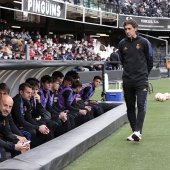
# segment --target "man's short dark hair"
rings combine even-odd
[[[80,79],[80,77],[78,73],[74,71],[68,71],[65,76],[70,76],[74,79]]]
[[[6,92],[8,95],[10,93],[10,89],[7,85],[6,83],[0,83],[0,90],[2,90]]]
[[[113,49],[114,52],[117,50],[114,46]]]
[[[28,83],[23,83],[19,85],[19,91],[24,91],[26,87],[32,88],[32,86]]]
[[[53,71],[52,77],[57,77],[58,78],[59,76],[60,79],[64,77],[64,74],[60,71],[55,71],[54,73]]]
[[[97,75],[97,76],[94,77],[93,80],[100,79],[98,80],[102,80],[102,78],[101,77]]]
[[[71,81],[69,82],[73,83],[73,78],[70,76],[65,76],[63,82],[66,81]]]
[[[132,25],[133,28],[137,28],[138,26],[137,22],[136,21],[132,19],[130,19],[126,20],[123,24],[123,28],[124,27],[129,24]]]
[[[52,77],[53,83],[58,82],[60,82],[59,77]]]
[[[31,81],[37,81],[35,82],[39,83],[39,80],[33,77],[28,78],[26,79],[25,83],[29,83]]]
[[[78,80],[77,80],[73,82],[72,87],[73,88],[82,87],[82,83]]]
[[[41,77],[41,83],[46,83],[47,82],[51,83],[52,81],[52,77],[48,75],[45,75]]]
[[[26,78],[26,83],[28,83],[33,87],[31,88],[38,87],[39,89],[39,80],[35,78],[28,78],[27,80]]]

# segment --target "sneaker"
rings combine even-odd
[[[133,132],[131,135],[127,137],[127,141],[134,141],[133,137],[132,139]]]
[[[136,131],[132,134],[132,139],[133,137],[134,141],[138,141],[138,143],[141,139],[141,136],[140,131]]]

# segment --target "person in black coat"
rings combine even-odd
[[[0,100],[0,162],[6,160],[6,151],[7,151],[11,152],[11,156],[13,157],[21,153],[22,152],[26,151],[28,149],[27,145],[24,145],[24,142],[20,141],[19,140],[11,131],[9,127],[9,124],[7,116],[9,115],[13,106],[13,102],[12,98],[8,95],[3,95]]]
[[[111,63],[112,67],[112,70],[117,70],[119,66],[119,63],[118,62],[120,61],[119,58],[119,56],[117,52],[115,51],[117,50],[114,46],[113,51],[110,55],[110,61],[117,62],[118,63],[113,63]]]
[[[19,94],[18,94],[13,98],[14,102],[13,108],[11,113],[13,118],[14,122],[21,132],[21,129],[29,134],[30,134],[31,146],[31,148],[35,147],[48,141],[52,139],[51,133],[49,133],[50,131],[44,122],[41,124],[40,124],[34,120],[31,114],[30,105],[30,100],[32,91],[32,87],[30,84],[26,83],[22,83],[19,87]],[[28,138],[28,135],[27,136]]]

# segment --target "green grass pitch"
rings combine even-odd
[[[88,150],[77,159],[63,169],[66,170],[169,170],[170,168],[170,105],[170,99],[164,102],[160,102],[155,100],[155,95],[158,91],[162,93],[169,92],[170,94],[170,79],[164,78],[165,79],[154,80],[150,81],[153,85],[154,92],[148,95],[147,111],[144,124],[142,139],[140,142],[134,142],[126,141],[126,137],[130,135],[131,131],[130,127],[128,123],[124,125],[108,137],[98,143],[94,146]],[[94,98],[101,100],[101,86],[96,91]],[[114,88],[113,85],[109,88]]]

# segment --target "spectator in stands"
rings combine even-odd
[[[36,37],[34,31],[32,31],[30,35],[33,42],[36,42]]]
[[[141,16],[146,16],[146,14],[147,16],[146,11],[143,4],[142,3],[139,7],[139,11],[138,15]]]
[[[121,9],[122,13],[128,15],[130,15],[130,9],[129,11],[128,6],[124,5],[123,5]]]
[[[48,43],[48,36],[46,35],[44,35],[44,38],[42,40],[43,43]]]
[[[68,44],[68,40],[66,35],[64,35],[63,38],[63,43]]]
[[[53,57],[52,52],[48,51],[50,52],[47,51],[44,55],[42,59],[45,60],[53,60]]]
[[[156,12],[156,16],[159,17],[163,17],[162,12],[162,11],[161,7],[158,7]]]
[[[74,55],[76,52],[76,44],[73,44],[71,50],[71,51]]]
[[[82,54],[84,49],[82,42],[81,41],[77,47],[76,52],[76,54]]]
[[[10,45],[9,43],[6,47],[6,51],[8,54],[10,60],[12,57],[13,52],[11,51],[13,51],[11,43]]]
[[[132,15],[136,15],[137,16],[138,15],[137,6],[135,3],[131,6],[130,11],[130,12]]]
[[[87,42],[91,45],[93,45],[94,38],[93,40],[93,38],[90,34],[87,38]]]
[[[65,61],[67,60],[67,57],[65,47],[62,47],[61,52],[60,56],[59,54],[59,59]]]
[[[103,65],[101,64],[96,64],[98,65],[94,65],[96,71],[101,71],[103,67]],[[97,61],[101,61],[100,53],[97,53],[96,60]]]
[[[80,0],[74,0],[74,5],[76,5],[80,4]]]
[[[68,37],[68,44],[75,44],[75,42],[73,38],[72,37]]]
[[[166,9],[168,2],[167,0],[161,0],[163,1],[159,2],[159,6],[161,11],[162,11],[162,15],[165,16]]]
[[[113,54],[112,52],[110,56],[110,61],[115,62],[119,62],[120,60],[119,61],[119,56],[117,52],[116,53],[117,50],[114,46],[113,50]],[[119,66],[119,63],[111,63],[112,67],[112,70],[117,70]]]
[[[41,39],[41,33],[40,35],[39,31],[36,32],[36,38],[37,36],[36,40],[37,42],[37,39]]]
[[[13,53],[13,59],[21,59],[21,53],[17,52]]]
[[[2,38],[2,40],[0,44],[0,45],[5,47],[6,45],[6,38],[4,38],[6,37]]]
[[[158,14],[157,13],[158,7],[157,9],[156,3],[153,7],[152,11],[152,15],[153,17],[157,17]]]
[[[4,59],[2,58],[3,54],[3,48],[4,47],[0,46],[0,59]]]
[[[39,37],[36,41],[37,48],[40,47],[41,47],[41,39]]]
[[[59,41],[56,35],[54,35],[53,39],[53,43],[58,44],[59,42]]]
[[[4,52],[2,58],[3,59],[9,59],[8,53],[6,52]]]
[[[70,48],[67,48],[66,55],[66,60],[73,60],[74,58],[74,57],[73,53],[72,53]]]
[[[33,46],[30,46],[30,58],[31,60],[34,59],[35,53],[35,51]]]
[[[13,106],[13,101],[12,99],[9,95],[5,95],[1,97],[0,102],[0,134],[4,136],[1,138],[0,139],[0,162],[6,160],[6,151],[7,151],[11,152],[11,156],[13,157],[20,154],[22,152],[26,151],[29,147],[26,146],[28,145],[24,145],[24,142],[20,141],[19,140],[11,131],[9,127],[8,126],[8,121],[7,117],[11,111],[11,110]]]
[[[169,17],[170,17],[170,2],[168,2],[166,7],[164,16]]]
[[[29,31],[24,31],[22,37],[22,39],[25,41],[27,41],[32,38],[31,37],[29,34]]]
[[[23,48],[23,45],[20,39],[18,39],[15,37],[13,38],[12,38],[10,43],[12,44],[13,51],[16,52],[22,52]]]
[[[6,39],[7,31],[4,29],[1,33],[1,39],[5,38],[5,42],[6,44]]]
[[[145,9],[146,12],[145,12],[148,17],[151,17],[152,13],[152,11],[149,6],[149,5],[146,4]]]

